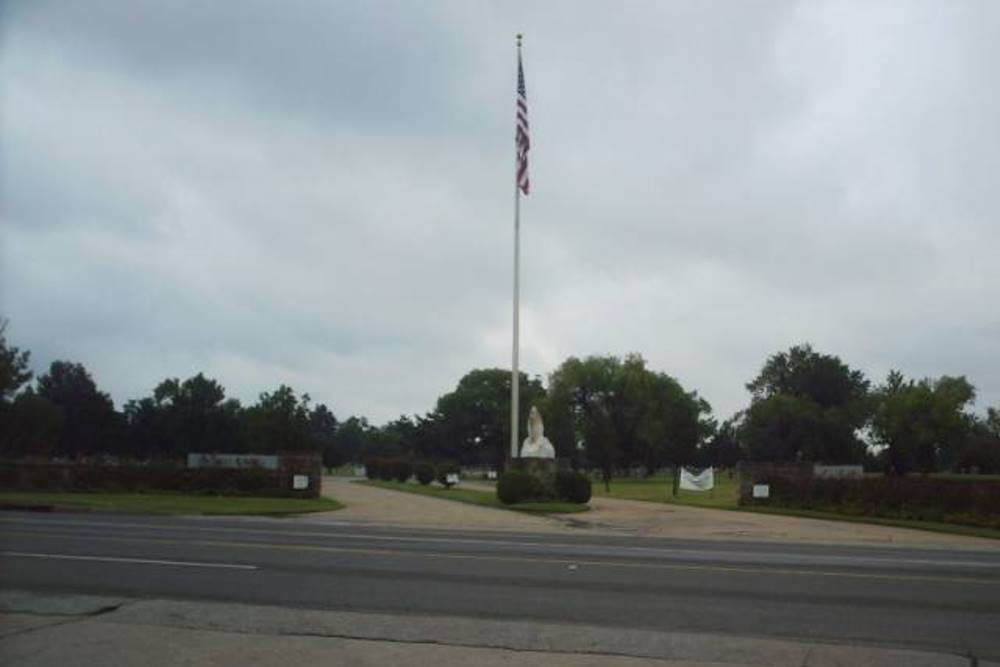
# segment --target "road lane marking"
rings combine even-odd
[[[279,535],[290,537],[312,537],[328,539],[349,539],[394,542],[484,545],[506,548],[587,549],[612,549],[639,554],[700,557],[707,559],[738,560],[742,558],[774,558],[787,560],[791,558],[802,561],[815,560],[826,560],[861,565],[923,565],[945,567],[984,568],[1000,568],[1000,559],[993,561],[943,560],[860,555],[850,556],[831,554],[790,554],[775,552],[696,549],[649,547],[622,545],[603,545],[588,543],[533,542],[529,541],[511,542],[474,538],[420,537],[407,536],[375,535],[364,533],[337,533],[306,531],[282,531]],[[274,532],[262,529],[190,526],[163,526],[152,524],[109,522],[76,522],[38,521],[11,519],[0,519],[4,523],[20,523],[42,527],[54,524],[86,530],[88,526],[134,528],[160,530],[261,534],[271,537],[277,536]]]
[[[573,558],[553,558],[518,556],[420,552],[400,550],[353,547],[338,547],[304,544],[282,544],[213,540],[185,540],[182,544],[221,548],[300,551],[305,552],[346,553],[402,557],[470,560],[565,565],[574,564],[598,567],[720,572],[739,574],[769,574],[915,582],[977,584],[1000,586],[1000,579],[915,575],[863,573],[820,570],[757,567],[740,567],[717,565],[694,565],[671,563],[647,563],[610,560],[602,561]],[[102,536],[90,536],[91,540],[125,542],[145,542],[178,545],[178,539]],[[42,538],[63,539],[74,536],[7,531],[7,534],[16,533]]]
[[[5,551],[0,552],[0,556],[9,557],[34,558],[44,559],[90,561],[172,566],[195,567],[225,569],[250,570],[257,570],[258,566],[250,565],[180,561],[104,556],[88,556],[64,554],[52,554],[25,552]]]

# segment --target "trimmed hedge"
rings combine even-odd
[[[520,502],[561,500],[576,503],[587,503],[591,498],[591,483],[588,477],[582,473],[571,471],[560,471],[552,475],[537,476],[523,470],[510,470],[501,475],[497,484],[497,496],[503,504],[515,504]]]
[[[362,461],[362,465],[364,466],[366,479],[375,480],[379,478],[379,469],[380,459],[368,458]]]
[[[526,472],[514,470],[503,473],[500,477],[497,484],[497,495],[500,501],[505,504],[514,504],[536,499],[540,489],[539,481],[533,476]]]
[[[1000,529],[1000,481],[948,479],[925,477],[888,477],[856,479],[799,479],[775,476],[757,482],[770,484],[770,497],[765,504],[792,508],[833,512],[854,515],[962,524]]]
[[[226,468],[189,468],[166,464],[105,466],[99,465],[31,464],[2,464],[0,468],[0,489],[15,491],[69,491],[144,492],[159,491],[232,495],[276,496],[301,495],[285,487],[281,475],[276,471],[259,468],[230,469]]]
[[[400,459],[390,461],[390,466],[393,479],[398,482],[403,483],[407,481],[411,476],[413,472],[413,465],[408,461]]]
[[[414,473],[418,482],[422,485],[427,486],[436,478],[436,472],[434,466],[431,464],[426,462],[422,462],[414,465]]]
[[[585,474],[575,471],[560,471],[555,474],[554,486],[557,496],[570,502],[579,503],[587,503],[591,499],[592,493],[591,481]]]

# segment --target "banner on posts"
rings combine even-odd
[[[681,468],[680,475],[679,488],[682,489],[696,491],[707,491],[713,489],[714,485],[714,475],[713,468],[709,467],[697,473],[694,473],[684,468]]]

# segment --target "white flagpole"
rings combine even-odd
[[[511,458],[515,460],[518,456],[519,406],[519,227],[519,212],[520,190],[515,180],[515,209],[514,232],[514,269],[513,322],[512,368],[511,401]]]
[[[511,460],[518,458],[519,410],[519,233],[520,225],[519,220],[520,186],[517,176],[518,163],[515,158],[515,204],[514,227],[514,271],[513,294],[513,334],[512,357],[511,402]],[[518,62],[520,68],[521,35],[517,34]]]

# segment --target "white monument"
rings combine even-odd
[[[536,406],[532,406],[528,419],[528,438],[525,439],[522,445],[520,455],[521,458],[530,458],[555,459],[555,450],[553,445],[544,435],[544,428],[542,418]]]

